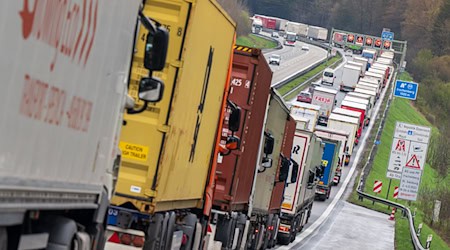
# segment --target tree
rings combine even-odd
[[[238,36],[242,35],[246,35],[250,33],[251,27],[251,25],[249,17],[249,12],[245,2],[244,1],[236,0],[218,0],[218,1],[236,23],[237,25],[236,32]]]
[[[445,0],[442,7],[440,9],[439,13],[436,18],[432,31],[432,38],[433,52],[437,55],[444,55],[450,53],[450,39],[449,41],[450,35],[450,0]]]

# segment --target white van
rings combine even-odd
[[[330,68],[326,68],[323,72],[322,79],[322,84],[331,84],[331,86],[333,86],[335,78],[336,78],[335,74],[335,70]]]

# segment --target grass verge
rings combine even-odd
[[[400,121],[420,125],[432,127],[433,134],[439,133],[437,129],[430,124],[423,115],[418,112],[407,99],[395,98],[391,105],[381,137],[381,143],[378,147],[370,172],[365,183],[365,192],[372,193],[373,184],[375,180],[381,180],[383,183],[383,189],[379,196],[386,198],[388,191],[388,186],[389,180],[386,176],[386,171],[388,163],[391,145],[396,121]],[[414,220],[416,229],[420,223],[424,223],[420,239],[423,246],[426,246],[426,239],[429,234],[433,234],[432,248],[445,250],[450,248],[443,239],[425,223],[424,214],[420,207],[420,195],[425,195],[420,192],[418,201],[414,202],[409,202],[401,200],[395,200],[397,202],[409,206],[413,212],[417,208],[417,213]],[[395,244],[397,250],[408,250],[413,248],[410,238],[409,227],[408,222],[406,218],[402,218],[400,213],[396,213]],[[436,171],[426,164],[421,183],[420,189],[427,187],[432,189],[436,187],[436,179],[437,175]],[[386,206],[366,200],[362,201],[358,201],[355,191],[349,199],[353,203],[375,210],[389,214],[392,211]],[[388,199],[393,200],[392,194],[395,186],[399,186],[399,180],[392,180],[391,189],[390,187]],[[399,77],[404,80],[412,80],[408,74],[403,74]],[[448,188],[450,185],[450,178],[446,178],[446,184]]]
[[[342,60],[342,56],[338,53],[337,52],[336,56],[325,62],[319,65],[315,68],[303,75],[296,78],[277,89],[277,91],[281,94],[279,95],[284,95],[293,89],[304,83],[307,80],[320,72],[324,71],[323,70],[339,60]],[[295,96],[310,85],[306,84],[305,85],[299,88],[295,91],[284,98],[286,100],[290,100],[294,98]],[[320,75],[316,77],[311,81],[319,80],[318,79],[322,77]],[[334,64],[336,65],[331,66],[331,69],[332,68],[338,67],[339,63]]]
[[[236,40],[236,45],[246,46],[249,47],[263,49],[268,49],[277,47],[277,43],[274,41],[250,34],[246,36],[239,36]]]

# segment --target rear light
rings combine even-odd
[[[273,226],[269,226],[268,229],[269,230],[274,230],[274,227]]]
[[[260,231],[257,229],[255,229],[255,233],[258,233]]]
[[[289,232],[290,228],[285,226],[279,226],[279,231],[288,232]]]
[[[188,241],[188,236],[185,234],[183,234],[181,243],[182,245],[186,245],[186,244]]]
[[[210,225],[208,225],[207,230],[208,233],[212,233],[212,229]]]
[[[126,245],[138,247],[142,247],[144,246],[145,238],[144,236],[134,235],[132,234],[115,232],[109,237],[108,242]]]

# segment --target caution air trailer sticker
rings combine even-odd
[[[135,160],[142,161],[147,161],[148,157],[148,147],[146,146],[130,143],[121,141],[119,145],[120,148],[122,152],[122,157]]]

